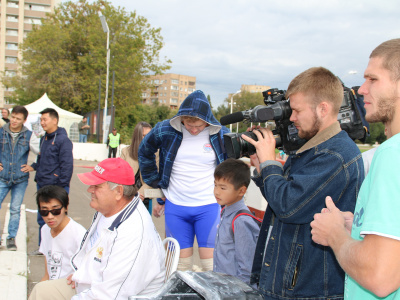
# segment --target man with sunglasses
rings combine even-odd
[[[29,300],[88,299],[126,299],[133,295],[144,295],[156,292],[163,285],[165,274],[165,267],[164,263],[165,253],[162,243],[149,214],[140,198],[135,185],[135,175],[129,164],[120,158],[110,158],[101,162],[89,173],[77,174],[84,184],[89,185],[88,191],[91,195],[90,206],[96,210],[91,226],[84,237],[79,250],[71,259],[71,264],[75,272],[65,279],[45,281],[36,285],[30,296]]]
[[[8,229],[8,236],[6,242],[7,251],[16,251],[17,247],[15,241],[19,226],[20,216],[20,208],[28,185],[29,175],[29,171],[33,170],[27,164],[28,154],[31,149],[37,155],[39,151],[39,139],[29,130],[23,125],[27,118],[28,112],[24,106],[15,106],[12,111],[10,121],[0,129],[0,206],[7,194],[11,191],[10,213],[10,219]]]

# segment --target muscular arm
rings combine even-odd
[[[312,229],[311,231],[313,241],[324,246],[330,246],[333,250],[340,265],[346,273],[361,285],[378,296],[383,297],[391,293],[400,287],[400,255],[400,241],[398,240],[373,234],[366,235],[364,239],[360,241],[354,240],[348,232],[347,219],[346,215],[338,209],[327,196],[326,202],[328,210],[314,216],[314,220],[311,224]]]
[[[385,297],[400,287],[400,241],[389,238],[371,234],[366,236],[363,241],[357,241],[348,236],[333,236],[333,240],[331,246],[334,251],[338,261],[346,273],[364,287],[380,297]]]

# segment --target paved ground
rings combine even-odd
[[[36,191],[36,185],[33,179],[35,173],[31,173],[27,190],[25,194],[24,201],[26,212],[26,216],[22,215],[19,232],[17,238],[18,251],[14,252],[6,251],[3,246],[0,251],[0,300],[6,299],[25,300],[36,283],[40,281],[44,274],[44,256],[31,256],[26,254],[38,249],[38,231],[35,195]],[[96,162],[74,160],[74,173],[71,180],[70,191],[70,203],[68,213],[73,219],[87,228],[89,227],[94,211],[89,205],[90,197],[86,190],[88,187],[81,183],[76,174],[87,172],[96,165]],[[6,209],[10,199],[9,194],[4,201],[0,213],[0,227],[2,231],[6,220]],[[152,218],[162,239],[165,237],[164,221],[164,217],[158,218]],[[32,162],[36,158],[30,155],[28,163]],[[199,265],[199,258],[195,255],[195,264]],[[6,229],[5,231],[4,238],[6,237]],[[195,252],[197,252],[196,246]]]

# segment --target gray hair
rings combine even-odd
[[[136,185],[123,185],[116,183],[111,182],[107,182],[110,189],[110,190],[114,190],[117,186],[121,185],[123,188],[123,196],[128,199],[130,200],[135,196],[138,191],[138,187],[137,189]]]

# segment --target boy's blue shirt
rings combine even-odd
[[[233,236],[232,221],[238,211],[245,209],[248,210],[248,209],[243,200],[243,199],[224,208],[221,214],[221,220],[218,228],[214,251],[214,267],[212,271],[233,275],[249,285],[252,264],[257,240],[259,232],[259,227],[250,216],[240,216],[235,221],[235,232]]]

